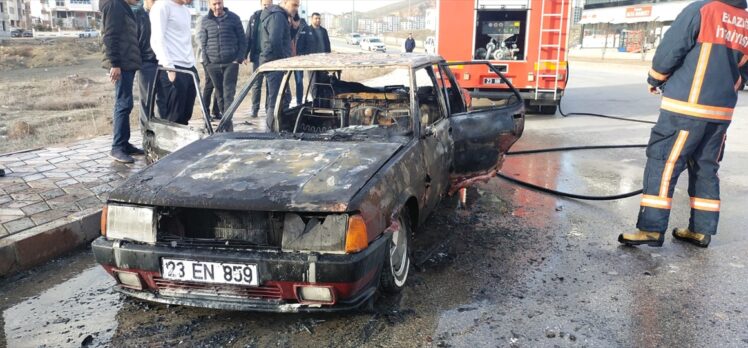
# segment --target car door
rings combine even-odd
[[[210,122],[200,91],[200,86],[198,76],[190,70],[174,69],[159,67],[152,85],[149,90],[147,115],[146,120],[141,120],[141,129],[143,137],[143,145],[148,163],[152,163],[165,156],[195,141],[207,137],[215,132]],[[199,102],[197,107],[202,114],[202,119],[198,122],[193,121],[187,125],[175,123],[161,117],[161,113],[165,113],[169,103],[168,99],[177,97],[172,85],[168,80],[167,71],[174,71],[178,74],[189,75],[195,86],[197,93],[196,98]],[[193,114],[198,110],[193,110]]]
[[[438,66],[426,66],[415,70],[414,77],[416,108],[416,115],[419,120],[420,129],[419,140],[422,151],[425,171],[423,181],[425,188],[425,195],[424,205],[427,212],[433,209],[440,200],[442,195],[446,193],[449,186],[449,177],[447,169],[451,166],[452,158],[450,133],[450,122],[448,118],[447,105],[442,95],[437,78]]]
[[[523,132],[525,114],[523,101],[518,91],[514,88],[509,80],[488,62],[453,62],[440,64],[443,72],[448,75],[450,86],[444,90],[447,95],[447,100],[453,104],[462,103],[463,107],[450,106],[451,114],[449,118],[451,131],[453,158],[450,170],[450,193],[479,180],[486,180],[494,175],[501,167],[506,153],[519,138]],[[478,109],[466,108],[461,91],[449,66],[466,66],[468,65],[481,65],[485,67],[486,78],[499,77],[502,83],[502,87],[509,91],[505,99],[492,101],[492,105]]]

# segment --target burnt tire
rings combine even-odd
[[[380,288],[382,292],[390,294],[395,294],[400,292],[405,287],[411,263],[410,241],[410,237],[412,233],[411,221],[407,210],[403,210],[398,218],[399,230],[392,233],[388,242],[380,277]]]

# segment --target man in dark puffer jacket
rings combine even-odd
[[[137,31],[136,18],[130,6],[137,4],[138,0],[102,0],[99,5],[99,9],[102,14],[102,35],[105,56],[103,65],[104,69],[109,69],[110,80],[115,84],[115,103],[113,115],[113,141],[110,155],[114,160],[124,163],[133,163],[134,159],[130,155],[142,155],[143,151],[129,143],[130,133],[129,117],[133,107],[133,83],[135,74],[141,67],[141,59]]]
[[[223,0],[210,0],[210,12],[202,19],[200,30],[198,34],[204,61],[208,68],[208,73],[214,85],[221,114],[225,114],[228,108],[233,101],[235,93],[239,66],[244,60],[247,49],[247,43],[240,17],[223,6]]]

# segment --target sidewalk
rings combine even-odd
[[[142,156],[134,164],[126,165],[112,161],[107,155],[111,147],[111,137],[103,136],[92,139],[80,141],[67,146],[52,147],[0,156],[0,168],[5,169],[5,177],[0,177],[0,276],[46,262],[96,238],[99,230],[100,211],[108,193],[130,175],[146,165]],[[140,137],[132,137],[131,142],[139,145]]]
[[[100,235],[100,213],[109,192],[118,186],[128,177],[146,166],[144,156],[135,157],[136,163],[126,165],[113,161],[108,155],[111,148],[111,136],[102,136],[66,145],[0,155],[0,169],[5,170],[5,176],[0,178],[0,277],[39,265],[89,243]],[[254,129],[261,132],[264,127],[264,117],[249,119],[246,110],[239,110],[234,119],[235,131]],[[197,112],[190,123],[196,127],[202,127],[202,118]],[[138,131],[134,131],[130,142],[140,147],[141,139]],[[252,121],[250,126],[243,121]]]

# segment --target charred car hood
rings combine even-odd
[[[353,197],[402,145],[395,143],[361,142],[335,142],[286,140],[236,139],[218,136],[198,141],[168,156],[125,181],[122,185],[110,193],[109,201],[146,205],[217,209],[275,211],[348,212],[348,204]]]

